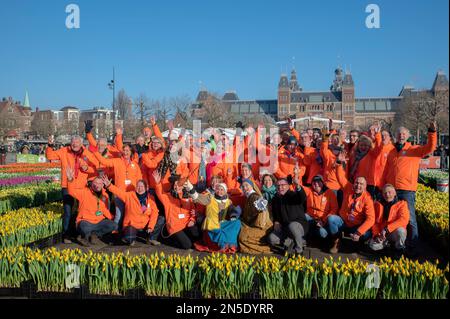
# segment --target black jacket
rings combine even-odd
[[[277,193],[272,202],[272,212],[274,221],[286,226],[291,222],[297,222],[301,223],[306,234],[308,227],[308,223],[305,216],[306,210],[306,194],[302,187],[300,190],[294,192],[290,190],[282,197]]]

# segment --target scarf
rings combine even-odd
[[[262,189],[263,196],[267,201],[271,202],[274,197],[275,196],[277,191],[276,190],[276,186],[274,185],[268,188],[264,185],[263,184]]]
[[[214,198],[219,201],[225,201],[228,197],[228,195],[227,194],[223,196],[220,196],[216,194],[214,194]]]
[[[82,147],[78,152],[75,152],[71,150],[71,152],[74,156],[75,157],[74,164],[75,162],[74,169],[75,180],[78,176],[78,174],[80,170],[80,161],[83,151]]]
[[[136,191],[136,195],[141,205],[141,206],[145,206],[146,208],[147,204],[147,199],[148,195],[147,191],[142,194],[138,194]]]
[[[383,206],[383,220],[387,221],[389,216],[391,207],[398,202],[398,197],[396,196],[393,201],[389,202],[389,203],[387,202],[383,199],[381,202]]]
[[[161,177],[164,177],[169,169],[170,172],[171,174],[172,175],[176,174],[177,163],[175,163],[172,161],[169,149],[169,147],[164,154],[164,156],[158,166],[158,172],[160,173]]]
[[[406,144],[401,144],[397,143],[396,142],[395,147],[398,153],[399,152],[400,152],[404,146]]]
[[[365,156],[369,152],[363,153],[356,149],[354,161],[350,169],[350,181],[353,182],[359,163]]]

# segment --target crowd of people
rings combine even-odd
[[[430,123],[426,145],[412,145],[408,142],[409,130],[401,126],[395,136],[375,122],[367,132],[355,130],[334,129],[332,120],[321,131],[309,129],[298,132],[290,119],[287,130],[266,134],[262,125],[246,127],[245,133],[231,137],[217,129],[209,136],[194,136],[188,133],[180,134],[171,129],[165,139],[152,116],[150,123],[135,140],[135,144],[123,144],[122,129],[117,129],[112,145],[104,138],[95,139],[91,132],[93,126],[87,121],[85,130],[88,145],[83,145],[83,138],[78,136],[72,138],[70,145],[55,150],[53,136],[49,137],[46,153],[48,160],[59,160],[61,164],[61,182],[64,206],[63,226],[65,244],[76,241],[85,246],[93,245],[100,239],[106,242],[133,246],[139,238],[151,245],[163,243],[184,249],[195,249],[201,251],[240,252],[253,254],[274,252],[300,254],[309,243],[316,240],[331,254],[339,253],[342,237],[347,238],[356,245],[376,251],[414,254],[419,236],[415,211],[415,199],[420,159],[436,150],[437,141],[436,124]]]

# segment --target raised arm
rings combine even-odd
[[[427,145],[417,147],[413,149],[412,150],[414,156],[423,157],[431,153],[433,153],[436,148],[437,144],[437,143],[436,122],[431,122],[428,131]]]
[[[104,158],[99,152],[95,152],[93,153],[95,157],[98,161],[99,163],[106,167],[114,167],[115,165],[115,160],[117,159],[110,159]]]
[[[96,147],[97,147],[97,142],[92,133],[91,132],[87,132],[89,133],[86,133],[86,138],[91,146]]]
[[[125,202],[128,196],[128,194],[127,192],[120,189],[113,184],[111,182],[107,176],[103,174],[102,179],[104,184],[107,189],[112,193],[118,197],[123,201]]]
[[[337,180],[340,185],[342,190],[347,189],[345,188],[351,187],[351,183],[348,180],[346,176],[346,173],[344,169],[342,163],[344,162],[338,161],[341,163],[336,162],[336,172]],[[341,155],[342,153],[338,156],[342,158]]]
[[[49,136],[48,141],[48,145],[45,151],[46,158],[49,160],[61,160],[61,155],[62,149],[58,150],[54,150],[53,147],[54,143],[54,139],[53,136]]]
[[[78,188],[76,187],[76,183],[74,177],[74,169],[70,167],[66,167],[66,173],[68,185],[68,191],[69,195],[70,195],[78,200],[81,200],[83,196],[84,190],[86,188]]]

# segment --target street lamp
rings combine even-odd
[[[113,106],[112,104],[113,112],[113,133],[115,129],[116,112],[115,111],[115,70],[113,66],[113,77],[111,81],[108,84],[109,89],[111,89],[113,94]]]

